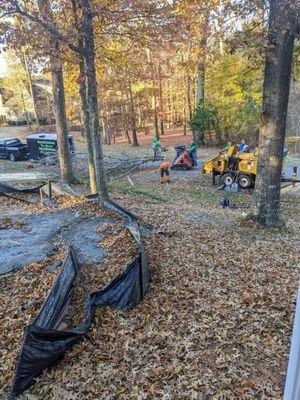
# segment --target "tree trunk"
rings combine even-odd
[[[20,93],[22,101],[23,106],[23,110],[25,114],[26,121],[29,131],[32,132],[32,130],[29,117],[27,110],[25,101],[22,89],[20,89]]]
[[[142,126],[142,114],[141,107],[138,107],[138,127],[141,128]]]
[[[196,107],[204,102],[204,92],[205,72],[205,60],[203,60],[199,63],[198,68],[197,78],[196,97]],[[197,145],[204,145],[204,131],[198,130],[194,135],[194,139]],[[206,39],[205,41],[205,46],[206,44]]]
[[[84,60],[81,56],[79,63],[80,75],[80,79],[79,92],[81,100],[81,112],[83,119],[83,125],[84,135],[86,138],[87,143],[88,161],[89,170],[90,188],[92,194],[97,194],[97,181],[94,160],[93,148],[89,120],[89,109],[87,97],[87,90],[85,80],[85,73]]]
[[[63,73],[60,55],[59,45],[56,41],[54,45],[55,49],[55,54],[51,55],[50,59],[53,91],[53,102],[56,125],[58,149],[61,177],[62,182],[66,183],[70,183],[73,177],[68,140],[68,133],[65,104],[65,97],[63,79]]]
[[[99,110],[97,92],[97,83],[95,65],[94,31],[93,24],[93,15],[90,9],[90,4],[89,0],[82,0],[83,22],[83,30],[85,42],[85,50],[84,54],[85,64],[85,70],[87,78],[87,95],[89,110],[89,124],[90,128],[92,145],[97,184],[97,190],[99,193],[99,202],[101,203],[109,198],[108,193],[105,172],[103,151],[101,141],[101,131],[99,121]]]
[[[60,54],[60,47],[58,42],[54,41],[52,48],[52,52],[50,56],[50,61],[52,81],[53,97],[53,104],[56,126],[58,150],[61,178],[62,182],[66,183],[70,183],[73,178],[72,166],[70,158],[68,139],[68,133],[66,113],[65,102],[65,97],[63,77],[63,72]],[[51,14],[52,11],[48,0],[39,0],[38,2],[39,10],[43,16]],[[53,42],[53,38],[49,36],[49,41]]]
[[[131,126],[133,138],[133,146],[135,147],[139,146],[139,144],[137,138],[136,119],[134,104],[132,89],[131,82],[129,85],[129,97],[130,115]]]
[[[264,79],[263,98],[263,110],[261,115],[259,141],[259,150],[258,171],[256,179],[256,192],[257,222],[266,227],[275,227],[282,226],[284,222],[281,216],[280,207],[280,195],[281,177],[285,135],[287,110],[289,94],[292,59],[296,25],[296,0],[271,0],[270,5],[268,47],[266,55]]]
[[[186,105],[187,101],[186,102],[186,98],[185,96],[183,107],[183,131],[184,137],[187,133],[187,109]]]
[[[167,83],[168,95],[168,124],[167,126],[169,130],[171,127],[172,114],[171,99],[171,91],[170,82],[168,79]]]
[[[161,135],[164,135],[164,117],[163,100],[163,96],[162,83],[161,66],[159,62],[158,68],[158,72],[159,88],[159,98],[160,116],[160,125]]]
[[[157,99],[156,84],[154,66],[152,57],[152,53],[151,49],[146,49],[147,56],[150,68],[152,83],[153,87],[152,102],[152,108],[154,120],[153,119],[153,124],[156,138],[159,139],[159,129],[158,124],[157,105]]]
[[[129,144],[131,144],[132,143],[130,137],[128,129],[126,127],[125,132],[125,138],[127,138],[128,145]]]
[[[202,51],[201,59],[200,59],[197,70],[197,78],[196,99],[196,108],[199,103],[204,101],[205,85],[205,56],[207,44],[207,36],[206,29],[205,29],[209,24],[209,12],[207,12],[205,18],[202,36],[202,38],[200,42],[200,47]]]
[[[191,89],[190,80],[190,76],[187,76],[187,97],[188,113],[188,114],[190,121],[193,115],[192,105],[191,96]]]
[[[88,159],[89,173],[90,185],[90,189],[92,194],[97,194],[97,181],[94,160],[93,148],[91,134],[89,119],[89,107],[87,98],[86,75],[84,58],[83,54],[84,44],[82,33],[78,19],[78,12],[76,0],[72,0],[72,7],[76,30],[77,30],[77,34],[78,46],[81,50],[81,54],[79,54],[79,91],[81,102],[81,113],[83,124],[83,132],[87,142]]]
[[[155,135],[158,140],[160,136],[159,133],[158,121],[157,110],[157,104],[156,95],[154,92],[152,99],[152,107],[154,115],[154,122],[153,122],[155,134]]]
[[[36,121],[37,127],[40,128],[40,126],[37,109],[35,97],[33,87],[32,79],[31,74],[29,68],[27,56],[24,50],[23,52],[23,56],[25,67],[26,72],[29,85],[30,93],[32,99],[34,114]]]
[[[205,72],[205,64],[204,59],[203,61],[199,63],[197,73],[197,82],[196,101],[196,106],[200,103],[198,102],[204,101],[204,90]]]
[[[122,121],[124,132],[124,139],[127,140],[128,144],[131,144],[131,140],[129,134],[127,120],[125,112],[124,106],[125,105],[121,104],[121,109]],[[122,100],[123,102],[123,97]]]

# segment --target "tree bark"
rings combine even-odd
[[[121,109],[122,121],[124,132],[124,139],[126,139],[129,145],[130,143],[131,145],[131,140],[129,134],[127,120],[125,110],[123,103],[121,105]],[[123,97],[122,100],[123,102]]]
[[[99,202],[101,203],[109,198],[108,194],[106,178],[104,166],[104,158],[103,154],[101,132],[99,120],[99,109],[97,91],[97,83],[95,65],[94,27],[93,26],[93,15],[90,9],[90,4],[89,0],[82,0],[83,24],[84,43],[85,45],[84,49],[85,69],[87,80],[87,94],[89,110],[89,123],[91,135],[91,139],[93,150],[94,163],[95,167],[97,184],[97,190],[99,194]]]
[[[132,89],[131,83],[130,82],[128,92],[129,90],[129,100],[130,116],[131,126],[133,138],[133,146],[135,147],[139,146],[139,144],[137,138],[136,119],[134,104]]]
[[[158,124],[157,105],[157,94],[156,89],[157,91],[156,85],[155,74],[153,61],[152,54],[152,50],[148,48],[149,49],[146,49],[147,56],[150,68],[152,83],[153,87],[152,102],[153,119],[154,117],[153,124],[156,138],[159,139],[159,128]]]
[[[125,132],[125,137],[127,140],[128,144],[131,144],[131,141],[128,129],[126,127]]]
[[[187,133],[187,109],[186,104],[187,106],[186,95],[184,100],[183,107],[183,135],[185,136]]]
[[[187,97],[188,113],[189,119],[191,119],[193,115],[192,106],[191,95],[191,91],[190,76],[187,76],[187,89],[186,87],[187,93]]]
[[[287,110],[289,94],[293,50],[296,27],[296,0],[270,0],[270,7],[268,45],[265,64],[263,98],[263,108],[260,123],[259,146],[258,172],[256,179],[256,196],[257,218],[258,223],[266,227],[281,227],[284,223],[281,215],[280,204],[280,197],[281,177],[285,135]]]
[[[204,90],[205,72],[205,62],[204,60],[199,63],[197,73],[197,82],[196,101],[196,105],[200,104],[199,103],[199,102],[204,101]]]
[[[66,183],[70,183],[73,177],[68,140],[68,133],[65,104],[65,97],[63,79],[63,71],[60,56],[59,44],[56,42],[54,45],[54,52],[50,58],[53,93],[53,102],[56,125],[58,149],[61,177],[62,182]]]
[[[54,40],[50,57],[51,74],[52,78],[53,100],[53,104],[56,126],[58,150],[61,178],[62,182],[66,183],[70,183],[73,178],[72,166],[70,158],[68,139],[68,131],[66,114],[64,85],[63,76],[63,72],[60,54],[60,48],[58,40]],[[52,11],[48,0],[38,0],[38,7],[43,17],[50,14],[50,16]],[[49,35],[49,41],[54,39]]]
[[[22,89],[20,89],[20,93],[22,101],[23,106],[23,110],[25,114],[26,121],[29,131],[32,132],[32,130],[29,117],[27,110],[25,101]]]
[[[172,112],[171,101],[171,91],[170,82],[168,79],[167,83],[168,95],[168,124],[167,126],[169,130],[171,127]]]
[[[199,103],[200,102],[204,101],[205,85],[205,55],[207,44],[207,34],[206,30],[208,25],[209,25],[209,13],[206,13],[204,25],[203,30],[203,36],[200,42],[200,47],[202,51],[202,55],[198,65],[197,72],[197,79],[196,100],[196,108]]]
[[[79,66],[80,72],[80,79],[79,92],[81,100],[81,113],[83,117],[84,136],[86,137],[87,145],[88,159],[89,173],[90,185],[90,189],[92,194],[97,194],[97,180],[95,167],[92,141],[89,120],[89,110],[87,96],[87,90],[85,80],[85,72],[84,59],[80,56]]]
[[[81,53],[79,55],[79,93],[81,101],[81,113],[83,124],[83,131],[86,138],[87,144],[88,160],[88,164],[90,184],[90,189],[92,194],[97,194],[97,181],[94,160],[93,148],[91,134],[89,119],[89,107],[87,98],[86,75],[84,57],[83,55],[84,51],[84,42],[82,33],[78,19],[78,10],[76,1],[72,0],[72,7],[75,25],[77,32],[78,48],[81,49]]]
[[[157,102],[156,95],[154,92],[152,99],[152,107],[154,116],[154,120],[153,122],[155,134],[155,135],[158,140],[160,136],[159,133],[158,121],[157,110]]]
[[[32,79],[31,74],[29,68],[27,56],[25,52],[26,51],[22,51],[25,67],[26,72],[29,85],[30,92],[32,99],[34,114],[36,121],[37,127],[40,128],[40,126],[37,109],[36,102],[34,94]]]
[[[159,62],[158,68],[158,72],[159,88],[159,98],[160,116],[160,130],[161,135],[164,135],[164,113],[163,100],[163,96],[162,81],[161,66]]]

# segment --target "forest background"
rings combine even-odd
[[[181,126],[185,134],[190,126],[198,144],[221,145],[227,141],[244,139],[251,145],[257,145],[262,98],[263,74],[268,12],[268,2],[262,1],[247,2],[222,0],[162,1],[147,0],[141,1],[96,1],[90,2],[95,11],[94,20],[95,62],[97,77],[97,91],[100,108],[100,120],[104,142],[108,145],[121,135],[134,144],[138,144],[137,132],[154,131],[157,137],[164,135],[165,130]],[[40,79],[51,82],[50,65],[52,42],[44,30],[36,29],[36,24],[17,15],[9,15],[9,21],[2,22],[2,40],[6,47],[7,75],[1,79],[1,86],[4,90],[20,93],[20,82],[26,87],[33,81]],[[81,107],[79,87],[81,78],[78,54],[68,47],[67,42],[73,40],[71,28],[78,23],[77,11],[72,1],[52,1],[51,5],[56,27],[64,32],[66,45],[61,45],[60,52],[63,68],[67,120],[70,128],[83,126],[83,116]],[[293,114],[297,113],[296,101],[300,92],[297,80],[299,72],[294,65],[292,83],[290,113],[287,132],[297,132],[298,126],[293,125]],[[296,41],[294,59],[299,59],[299,45]],[[20,108],[24,101],[19,95]]]

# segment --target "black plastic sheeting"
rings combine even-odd
[[[138,218],[134,215],[113,202],[106,202],[105,207],[111,211],[118,213],[127,219],[126,228],[130,231],[138,246],[138,255],[130,265],[103,290],[90,294],[86,301],[86,321],[79,327],[66,332],[57,330],[66,313],[71,300],[74,289],[74,285],[78,272],[78,268],[74,250],[70,249],[59,274],[36,319],[26,328],[19,360],[15,372],[12,390],[9,399],[14,399],[30,386],[43,370],[50,367],[63,357],[64,353],[89,331],[91,325],[92,311],[94,306],[111,307],[127,311],[138,305],[145,295],[149,287],[150,277],[146,255],[141,238]]]
[[[39,193],[39,189],[44,186],[46,185],[44,184],[31,188],[15,188],[11,186],[7,185],[3,183],[0,183],[0,196],[1,194],[10,193]]]

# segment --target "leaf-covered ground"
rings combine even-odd
[[[240,218],[244,209],[223,209],[217,204],[224,193],[211,188],[209,180],[204,177],[181,179],[174,182],[169,188],[158,184],[158,178],[151,171],[138,173],[133,177],[134,187],[127,186],[126,180],[111,187],[113,199],[141,217],[144,225],[153,225],[144,237],[152,275],[150,291],[137,308],[128,313],[107,309],[96,309],[92,330],[85,339],[74,347],[57,366],[43,374],[21,399],[132,399],[136,400],[153,399],[281,399],[287,365],[297,286],[299,278],[300,256],[298,249],[300,232],[300,197],[286,194],[283,198],[283,210],[287,223],[286,229],[265,231]],[[99,288],[120,272],[123,266],[131,260],[136,250],[130,237],[117,221],[112,227],[101,227],[101,233],[107,233],[103,244],[108,249],[107,264],[95,269],[90,266],[83,270],[77,302],[73,308],[73,319],[66,320],[66,328],[79,323],[82,300],[88,292]],[[12,298],[21,296],[25,286],[29,297],[35,289],[18,279],[19,289],[5,285],[5,296],[11,296],[10,317],[15,325],[18,314],[12,314]],[[240,206],[251,206],[251,197],[243,194],[232,194],[230,200]],[[18,349],[19,341],[5,325],[4,337],[11,335],[9,347]],[[4,393],[8,389],[12,376],[9,372],[4,383]],[[65,201],[61,206],[77,208],[79,204]],[[19,320],[18,332],[23,330],[25,316]],[[4,363],[12,358],[10,354],[4,352]],[[48,291],[48,283],[43,290]]]

